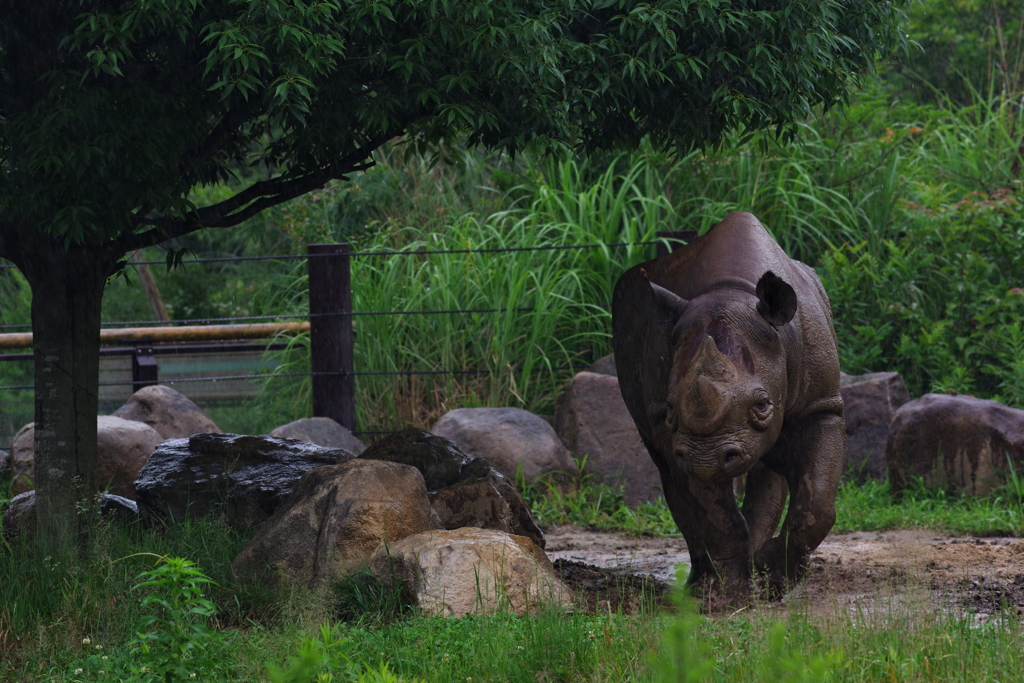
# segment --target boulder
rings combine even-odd
[[[0,474],[11,474],[11,461],[9,452],[4,450],[0,450]]]
[[[617,377],[617,371],[614,354],[609,354],[602,357],[597,360],[587,368],[587,372]]]
[[[322,467],[307,472],[296,485],[293,493],[234,560],[231,568],[239,580],[284,585],[322,586],[366,565],[379,547],[399,541],[409,535],[440,528],[440,521],[430,505],[422,475],[412,466],[375,460],[356,459],[344,464]]]
[[[358,439],[346,428],[331,418],[323,417],[303,418],[276,428],[268,435],[272,437],[301,440],[321,446],[331,448],[342,448],[357,455],[361,454],[366,448],[365,444]]]
[[[453,616],[458,617],[508,611],[526,615],[551,606],[569,609],[572,604],[570,592],[557,576],[547,556],[527,538],[491,530],[465,528],[452,530],[434,531],[412,535],[378,550],[370,564],[370,570],[386,582],[402,582],[404,599],[432,616]]]
[[[1024,474],[1024,410],[1010,408],[998,402],[960,395],[927,394],[918,399],[907,402],[896,411],[890,429],[886,450],[892,493],[899,498],[911,477],[921,476],[927,486],[942,489],[955,494],[986,495],[1002,483],[1011,465],[1019,475]]]
[[[286,499],[301,476],[313,468],[345,462],[355,457],[350,451],[325,448],[302,441],[261,436],[219,434],[196,434],[191,437],[164,441],[155,451],[135,482],[135,493],[145,523],[179,521],[188,516],[223,515],[229,525],[238,529],[249,529],[267,520]]]
[[[584,472],[593,475],[601,482],[623,491],[624,501],[629,505],[636,505],[661,497],[661,481],[659,472],[642,441],[622,398],[617,377],[582,371],[576,375],[566,389],[556,398],[555,417],[555,428],[562,441],[580,463],[584,463]]]
[[[127,420],[112,416],[98,416],[97,421],[97,480],[99,488],[115,495],[134,499],[133,484],[139,472],[148,461],[155,448],[163,439],[153,428],[143,423]],[[16,470],[12,493],[19,494],[32,488],[31,480],[34,476],[34,422],[21,429],[16,436],[12,448],[16,455]]]
[[[28,491],[34,487],[34,422],[24,426],[17,432],[12,441],[10,453],[11,472],[12,476],[11,494],[15,496]]]
[[[182,394],[164,385],[152,385],[143,388],[133,394],[113,415],[123,419],[146,423],[157,431],[163,439],[186,438],[197,433],[221,433],[221,431],[207,415],[193,402]]]
[[[36,492],[32,490],[15,496],[4,513],[2,522],[4,538],[12,545],[18,542],[26,541],[34,537],[36,526]],[[126,524],[132,524],[139,520],[138,508],[134,501],[120,496],[101,493],[97,495],[98,512],[104,520]]]
[[[461,450],[471,456],[485,459],[504,475],[514,481],[520,467],[527,483],[543,475],[562,474],[572,476],[577,472],[568,452],[549,423],[542,418],[522,409],[507,408],[476,408],[452,410],[441,417],[430,431],[434,434],[449,439]]]
[[[414,466],[421,472],[428,491],[434,491],[453,484],[459,480],[462,470],[473,459],[449,440],[414,428],[408,428],[378,441],[361,454],[359,458],[388,461]]]
[[[464,467],[459,480],[448,486],[428,493],[429,498],[445,529],[471,527],[496,530],[528,538],[542,550],[547,543],[542,530],[537,526],[525,502],[512,484],[485,460],[478,458],[473,460]]]
[[[112,416],[98,416],[97,457],[98,486],[109,493],[134,500],[134,484],[139,472],[147,463],[151,455],[163,439],[157,431],[145,423],[132,421]]]
[[[909,393],[900,375],[895,372],[883,372],[852,376],[841,372],[840,389],[844,405],[846,428],[845,454],[846,458],[845,470],[847,475],[858,481],[868,478],[881,479],[886,477],[888,469],[885,454],[886,445],[890,424],[896,410],[911,399]]]
[[[484,459],[470,457],[445,438],[410,428],[379,441],[366,450],[359,458],[397,462],[416,467],[423,476],[431,502],[446,529],[465,527],[488,528],[526,536],[541,548],[545,545],[544,535],[533,519],[528,507],[517,490],[505,476]]]

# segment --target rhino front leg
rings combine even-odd
[[[806,573],[809,557],[830,531],[835,521],[835,501],[842,470],[845,436],[845,423],[842,414],[828,411],[786,424],[774,448],[763,461],[787,480],[790,496],[788,511],[779,535],[766,541],[754,555],[755,568],[767,578],[768,597],[778,599]]]
[[[689,583],[706,609],[713,611],[744,606],[749,603],[751,587],[751,562],[747,525],[736,504],[731,481],[704,483],[686,477],[665,488],[666,498],[673,516],[687,543],[691,559]]]

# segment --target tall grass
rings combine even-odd
[[[356,370],[395,374],[360,376],[357,382],[358,421],[362,429],[391,429],[408,425],[427,427],[449,409],[466,406],[512,405],[550,414],[556,388],[593,360],[609,351],[611,289],[618,275],[629,266],[652,255],[652,247],[636,244],[651,240],[659,225],[672,224],[674,211],[666,200],[646,192],[651,169],[640,161],[622,178],[609,171],[587,187],[571,163],[564,166],[558,185],[540,185],[528,209],[515,207],[482,218],[467,214],[439,229],[409,226],[380,231],[359,247],[366,252],[393,250],[397,255],[355,257],[352,266]],[[278,416],[304,416],[308,410],[309,381],[274,382],[265,391],[264,409]],[[276,311],[305,312],[305,273],[299,269],[278,293]],[[305,367],[308,361],[301,352],[285,353],[284,373]],[[483,250],[476,253],[424,255],[418,251]],[[445,372],[453,369],[461,374],[402,374],[409,371]],[[424,312],[473,311],[468,313],[428,313]]]

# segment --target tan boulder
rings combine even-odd
[[[164,439],[185,438],[198,433],[221,433],[221,429],[193,402],[182,394],[164,385],[152,385],[143,388],[133,394],[113,415],[120,418],[144,423],[154,428]]]
[[[400,581],[404,583],[404,597],[429,615],[458,617],[507,611],[528,614],[547,607],[571,608],[571,593],[558,577],[546,555],[528,538],[485,529],[462,528],[416,534],[377,550],[370,565],[370,570],[387,582]]]
[[[34,422],[25,425],[15,434],[10,451],[10,461],[12,478],[11,491],[11,496],[17,496],[34,488]]]
[[[111,494],[135,500],[134,482],[140,470],[145,466],[154,450],[163,440],[158,432],[146,424],[110,416],[98,416],[97,421],[97,480],[99,488]],[[31,481],[34,476],[34,422],[20,429],[12,444],[14,480],[11,491],[16,495],[32,489]]]
[[[417,533],[441,528],[441,522],[430,504],[422,475],[415,467],[385,461],[356,459],[343,464],[323,466],[306,472],[295,486],[293,492],[231,564],[235,576],[241,580],[313,586],[322,586],[366,565],[378,548]]]

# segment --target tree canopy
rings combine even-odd
[[[95,429],[99,308],[104,282],[125,263],[125,253],[203,228],[231,227],[269,207],[369,167],[375,148],[400,135],[417,151],[435,150],[459,142],[516,152],[527,147],[581,152],[635,145],[642,137],[683,150],[719,144],[727,135],[769,128],[788,136],[815,106],[840,104],[880,54],[903,45],[899,0],[590,0],[108,0],[0,0],[0,254],[20,267],[32,287],[36,365],[37,479],[40,535],[53,539],[70,530],[74,499],[66,480],[78,477],[88,492],[95,486]],[[241,179],[244,188],[225,201],[197,208],[189,199],[194,188],[229,178]]]

